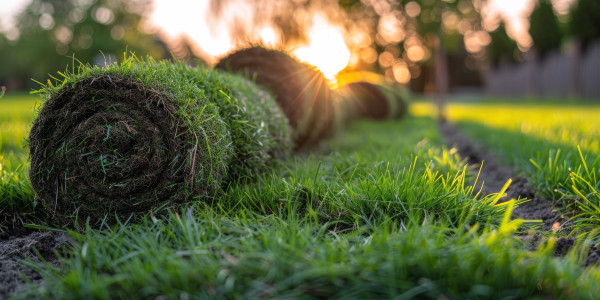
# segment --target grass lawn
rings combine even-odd
[[[70,232],[76,244],[64,256],[61,267],[33,264],[47,281],[45,285],[25,290],[20,297],[73,299],[82,298],[305,298],[377,298],[478,299],[482,298],[589,299],[600,294],[600,268],[596,266],[582,267],[585,248],[577,247],[561,260],[553,256],[555,239],[544,240],[536,251],[530,251],[520,238],[530,227],[521,220],[511,220],[511,211],[521,200],[498,203],[499,194],[483,195],[473,188],[476,178],[455,149],[447,149],[426,104],[413,104],[412,115],[399,121],[353,123],[349,128],[315,151],[293,156],[274,165],[254,182],[231,182],[222,198],[199,200],[165,218],[148,217],[141,223],[89,229],[84,233]],[[587,191],[597,191],[595,158],[598,154],[598,126],[585,127],[580,116],[600,110],[597,106],[556,105],[555,109],[572,109],[572,118],[555,120],[545,117],[553,108],[536,113],[532,108],[521,114],[530,125],[514,124],[514,117],[526,107],[512,104],[450,105],[450,118],[476,141],[484,144],[505,161],[531,177],[540,193],[546,193],[543,184],[551,185],[548,173],[563,172],[563,162],[576,175],[568,176],[575,187],[557,186],[564,195],[549,199],[563,201],[568,193],[579,191],[592,202],[593,197],[581,192],[587,181]],[[32,192],[27,181],[26,153],[21,144],[33,116],[31,109],[32,103],[7,96],[0,103],[14,105],[6,117],[0,112],[0,127],[23,124],[22,131],[1,131],[0,162],[3,166],[0,188],[2,207],[11,207],[0,212],[1,221],[19,219],[49,227],[31,206]],[[559,162],[544,163],[552,149],[561,149]],[[554,128],[562,128],[578,140],[553,136]],[[474,112],[487,113],[469,120]],[[578,155],[577,144],[581,145],[583,160]],[[597,220],[594,214],[579,218]],[[533,128],[524,134],[522,127]],[[503,109],[507,117],[498,116]]]
[[[576,103],[511,102],[491,101],[483,103],[453,103],[448,108],[448,117],[474,141],[483,145],[505,162],[515,168],[527,177],[541,197],[563,207],[565,213],[574,217],[574,234],[592,231],[592,235],[597,233],[596,229],[600,223],[600,102]]]

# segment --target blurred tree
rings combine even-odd
[[[461,48],[460,44],[464,42],[468,51],[472,53],[483,49],[478,43],[489,39],[481,28],[481,18],[479,11],[482,1],[458,0],[437,1],[429,0],[411,0],[389,1],[373,0],[369,1],[351,0],[340,0],[340,5],[348,11],[351,17],[359,22],[366,16],[365,11],[373,11],[367,14],[375,21],[370,23],[371,34],[375,37],[374,43],[365,45],[362,47],[370,47],[381,55],[388,56],[385,52],[393,54],[394,58],[403,60],[411,67],[411,71],[418,65],[428,65],[436,59],[434,53],[438,45],[441,51],[455,53]],[[392,69],[388,74],[393,76],[393,66],[389,66],[384,62],[383,66],[380,61],[379,67],[385,71]],[[394,51],[396,47],[401,51]]]
[[[166,46],[152,35],[139,31],[139,24],[142,16],[148,12],[150,0],[34,0],[17,18],[18,22],[19,38],[4,48],[0,39],[0,62],[11,67],[0,69],[0,78],[8,78],[22,87],[30,82],[30,78],[45,80],[49,74],[54,74],[72,64],[74,55],[75,59],[83,63],[96,64],[104,63],[104,59],[113,61],[125,51],[133,51],[139,55],[150,55],[157,58],[164,58],[168,53]]]
[[[537,51],[541,60],[551,51],[560,47],[562,41],[563,35],[558,19],[554,12],[552,4],[550,0],[539,0],[535,8],[530,15],[530,24],[529,33],[533,41],[533,45]]]
[[[9,91],[20,85],[18,81],[14,78],[21,78],[25,75],[24,70],[19,69],[16,63],[15,59],[12,58],[14,54],[13,53],[10,42],[5,36],[0,34],[0,86],[7,86]],[[6,76],[7,74],[11,77]]]
[[[570,92],[572,97],[577,97],[579,94],[579,87],[581,63],[581,58],[583,54],[588,48],[593,41],[600,39],[600,1],[596,0],[580,0],[571,7],[569,14],[569,21],[567,25],[567,35],[571,38],[572,48],[572,56],[571,73]]]
[[[600,38],[600,1],[596,0],[579,0],[572,7],[569,14],[568,30],[567,31],[569,36],[577,39],[581,42],[582,50],[585,51],[591,42]]]
[[[351,17],[360,20],[364,14],[364,10],[372,10],[375,22],[371,22],[371,30],[375,43],[364,45],[366,49],[360,50],[369,52],[376,51],[378,56],[379,67],[391,78],[402,82],[404,78],[398,78],[400,74],[404,74],[403,69],[409,68],[412,79],[418,77],[427,69],[433,68],[434,76],[433,84],[426,85],[426,90],[436,91],[440,114],[443,112],[443,100],[448,90],[448,74],[447,53],[455,53],[459,50],[462,42],[469,53],[482,53],[490,39],[488,33],[482,29],[481,23],[480,8],[484,1],[480,0],[446,0],[442,1],[426,0],[404,0],[394,1],[372,0],[367,1],[355,0],[339,0],[340,5],[348,11]]]
[[[215,24],[222,22],[227,22],[230,28],[230,33],[234,41],[242,44],[252,42],[247,39],[252,35],[254,29],[268,26],[272,26],[278,30],[282,37],[281,43],[285,46],[294,46],[295,44],[305,42],[307,39],[306,24],[311,22],[311,12],[315,10],[325,10],[331,5],[331,1],[322,1],[252,0],[243,1],[235,0],[209,0],[209,11],[212,13],[207,15],[208,23]],[[237,10],[232,10],[231,7],[235,7],[244,2],[252,5],[247,8],[252,10],[251,14],[245,13],[237,14]]]
[[[508,36],[504,23],[501,23],[496,30],[489,33],[491,37],[491,41],[486,50],[488,58],[493,66],[497,67],[503,62],[515,62],[515,54],[518,50],[517,42]]]
[[[440,60],[445,58],[446,51],[453,53],[461,49],[460,44],[464,42],[468,51],[473,53],[482,51],[489,40],[487,33],[481,29],[479,9],[483,0],[323,0],[319,1],[301,0],[294,1],[280,0],[210,0],[211,13],[208,17],[214,22],[227,18],[232,30],[233,40],[244,42],[253,29],[271,25],[275,27],[281,35],[284,46],[292,46],[306,39],[307,23],[311,22],[313,14],[324,13],[331,23],[343,25],[348,33],[346,42],[355,55],[352,69],[378,69],[390,79],[405,83],[412,77],[419,77],[424,68],[431,68],[436,56]],[[241,3],[251,3],[254,19],[248,23],[248,13],[235,15],[236,10],[231,8]],[[440,69],[444,69],[446,65],[442,64]],[[430,85],[429,90],[435,89]],[[440,52],[439,56],[433,54]]]

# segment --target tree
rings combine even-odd
[[[486,50],[488,58],[493,65],[493,66],[498,67],[503,61],[510,62],[515,62],[515,52],[518,51],[518,47],[516,41],[509,37],[506,31],[504,23],[501,23],[496,30],[489,33],[491,37],[491,41]]]
[[[119,0],[34,0],[18,17],[19,39],[0,49],[3,54],[0,60],[12,67],[0,69],[0,78],[11,78],[23,87],[31,78],[41,80],[73,63],[73,55],[78,62],[93,64],[103,62],[105,58],[113,61],[125,51],[133,51],[140,55],[150,55],[157,58],[164,58],[168,53],[166,46],[152,35],[138,31],[141,18],[145,14],[150,0],[137,0],[133,1]]]
[[[467,49],[469,53],[483,54],[484,49],[490,39],[488,33],[482,29],[480,9],[486,0],[352,0],[288,1],[254,0],[252,8],[254,19],[248,23],[248,15],[227,15],[229,23],[233,27],[232,34],[233,40],[246,37],[253,26],[259,28],[265,25],[271,25],[279,29],[285,47],[306,39],[304,30],[311,14],[325,13],[330,22],[344,25],[348,34],[346,41],[354,55],[351,59],[353,69],[382,71],[389,79],[406,84],[411,78],[417,78],[433,68],[436,79],[433,85],[427,85],[428,90],[437,92],[440,105],[448,89],[448,74],[447,59],[448,53],[457,53],[461,49]],[[235,0],[211,0],[211,12],[216,21],[221,19],[231,6],[235,4]]]
[[[479,13],[482,1],[456,0],[435,1],[427,0],[375,1],[353,1],[347,0],[339,2],[350,12],[358,12],[368,9],[375,11],[374,16],[376,20],[372,29],[375,40],[375,45],[366,45],[379,53],[379,66],[390,77],[396,74],[396,68],[409,67],[413,77],[418,77],[423,69],[433,68],[435,76],[434,84],[440,116],[443,114],[443,106],[445,95],[448,89],[448,76],[447,53],[457,53],[463,42],[469,52],[478,52],[483,50],[483,44],[477,44],[477,40],[485,40],[485,38],[480,39],[481,35],[487,36],[486,32],[481,29],[481,17]],[[392,64],[386,63],[386,59],[381,59],[392,56]],[[398,27],[402,26],[402,30],[392,30]]]
[[[570,9],[567,33],[571,37],[577,38],[581,43],[584,52],[591,42],[600,38],[600,1],[596,0],[578,0],[576,4]]]
[[[570,82],[570,93],[573,98],[579,96],[579,81],[581,65],[581,58],[583,54],[592,42],[600,38],[600,2],[596,0],[580,0],[569,10],[569,21],[567,25],[567,36],[570,37],[573,46]]]
[[[530,24],[529,33],[532,39],[535,48],[539,54],[539,58],[542,59],[551,51],[560,47],[562,41],[563,33],[560,27],[558,19],[554,12],[552,4],[549,0],[539,0],[536,7],[532,12],[530,16]]]

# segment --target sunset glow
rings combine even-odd
[[[231,38],[229,32],[229,28],[225,25],[220,23],[212,24],[206,19],[209,14],[209,1],[196,1],[174,0],[168,1],[160,0],[154,2],[154,9],[148,21],[150,21],[148,25],[153,26],[167,42],[174,42],[183,37],[187,37],[196,43],[201,52],[196,54],[211,63],[216,63],[216,57],[226,54],[234,47],[234,43]]]
[[[315,15],[312,26],[308,31],[308,45],[298,47],[298,48],[291,52],[299,59],[317,67],[324,75],[327,79],[333,79],[337,73],[343,69],[348,65],[350,58],[350,52],[344,40],[344,34],[342,29],[329,23],[322,15]]]

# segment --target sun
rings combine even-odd
[[[349,62],[351,54],[344,40],[344,34],[342,28],[334,25],[329,22],[320,14],[316,14],[313,18],[313,22],[312,26],[308,31],[308,44],[299,47],[291,52],[300,60],[315,66],[320,70],[327,79],[333,80],[336,74],[345,68]]]

